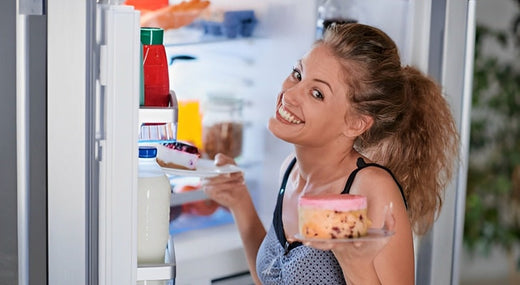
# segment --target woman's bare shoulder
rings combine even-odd
[[[370,210],[373,214],[380,214],[384,208],[391,204],[399,209],[406,211],[404,201],[397,183],[389,172],[383,168],[370,166],[359,171],[354,180],[350,193],[354,194],[363,195],[367,197]]]

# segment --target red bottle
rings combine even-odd
[[[141,41],[143,45],[143,62],[144,84],[144,106],[158,106],[165,107],[169,106],[170,97],[168,68],[168,64],[165,49],[163,45],[163,38],[164,32],[162,28],[145,27],[141,27]]]

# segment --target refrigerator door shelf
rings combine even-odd
[[[175,93],[172,89],[170,92],[170,107],[140,106],[138,113],[139,115],[138,129],[139,137],[139,143],[164,142],[175,142],[177,136],[178,106]]]
[[[138,265],[137,272],[137,279],[139,285],[140,283],[139,281],[168,280],[175,280],[176,271],[175,254],[173,241],[173,237],[171,235],[170,237],[166,251],[166,256],[164,264],[154,264]]]

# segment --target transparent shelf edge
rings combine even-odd
[[[173,240],[173,236],[170,236],[166,250],[165,260],[165,264],[144,264],[138,265],[137,272],[137,281],[174,280],[176,276],[176,267],[174,245]]]
[[[146,106],[140,106],[138,112],[138,132],[139,136],[138,141],[139,144],[152,143],[162,143],[175,142],[177,134],[178,112],[178,104],[174,90],[170,90],[170,106],[166,107]]]

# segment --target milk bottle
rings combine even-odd
[[[138,202],[138,242],[137,259],[139,264],[161,264],[165,262],[165,252],[169,236],[169,215],[171,190],[169,181],[159,166],[156,161],[157,150],[155,147],[143,146],[139,146],[139,157],[138,192],[137,196]]]

